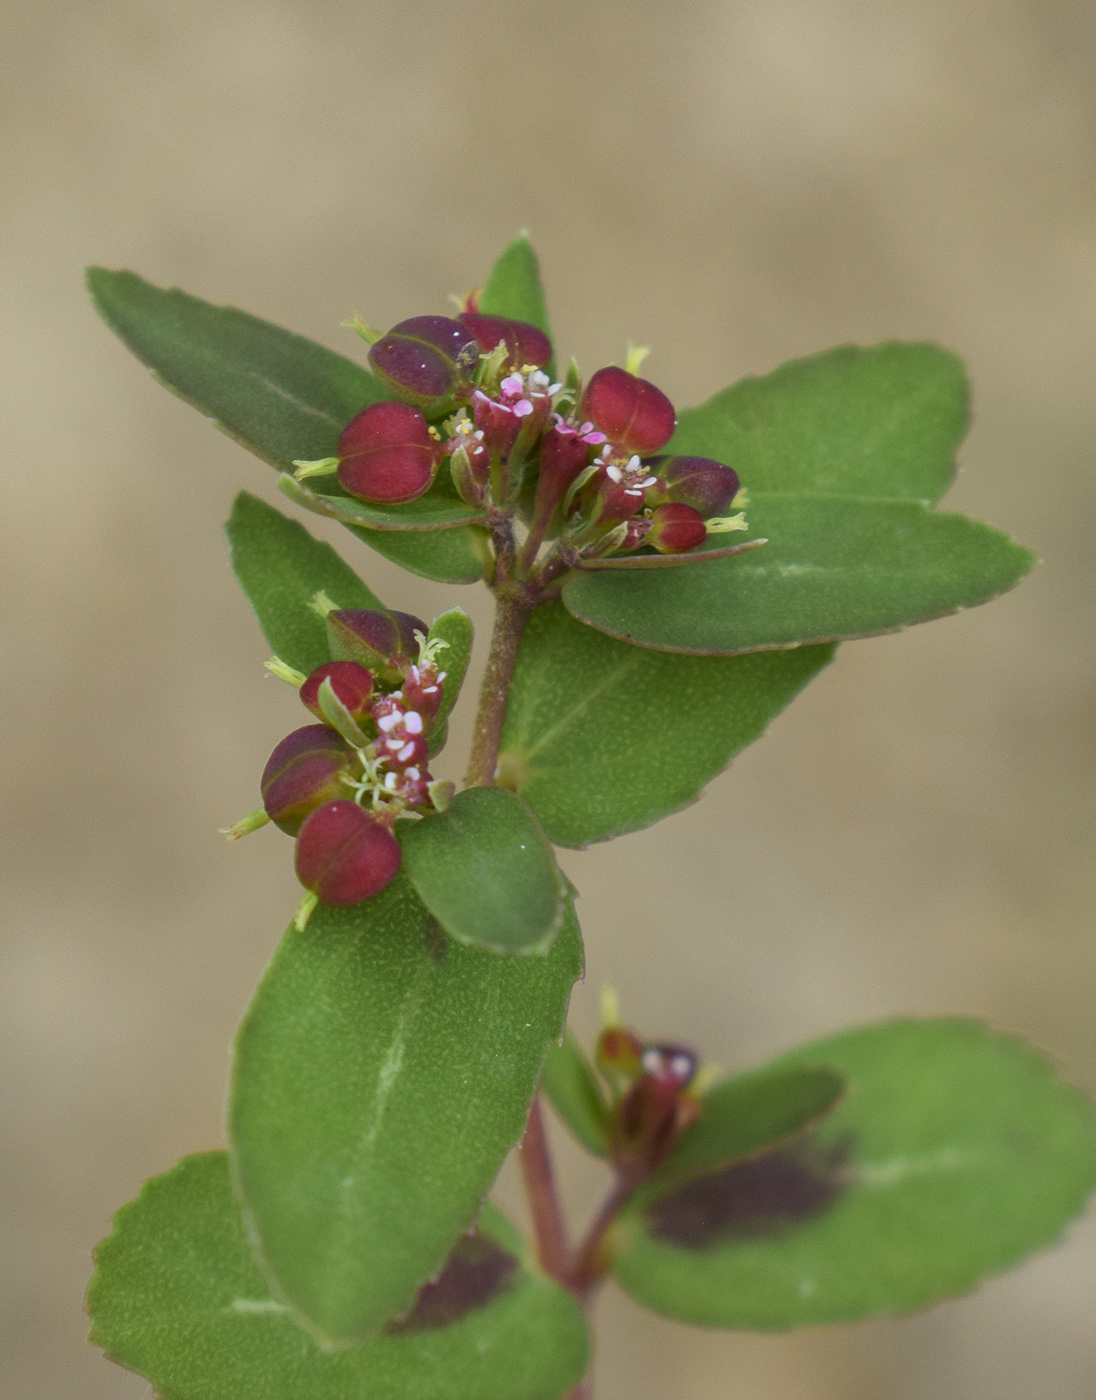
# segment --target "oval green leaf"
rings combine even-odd
[[[503,958],[449,941],[402,876],[377,898],[345,911],[319,907],[303,933],[289,929],[260,985],[237,1038],[229,1117],[234,1174],[256,1248],[276,1295],[314,1336],[336,1343],[363,1339],[412,1302],[418,1287],[439,1268],[453,1240],[472,1220],[506,1153],[519,1138],[548,1044],[560,1034],[572,985],[582,968],[581,939],[573,913],[545,958]]]
[[[561,604],[538,607],[529,620],[521,642],[500,747],[500,769],[508,785],[517,788],[536,813],[550,839],[557,845],[579,847],[644,827],[696,801],[703,788],[742,748],[760,737],[776,714],[832,659],[833,647],[820,646],[737,657],[684,657],[624,644],[574,620]]]
[[[452,937],[463,943],[501,953],[544,953],[561,929],[567,904],[567,888],[543,829],[523,799],[502,788],[475,787],[458,794],[446,814],[427,818],[401,831],[405,871],[426,907]]]
[[[833,1069],[818,1067],[767,1068],[718,1084],[703,1097],[703,1116],[685,1131],[650,1182],[643,1188],[642,1199],[645,1203],[660,1198],[684,1182],[793,1141],[807,1133],[837,1108],[847,1090],[844,1078]]]
[[[776,1330],[906,1311],[970,1289],[977,1281],[1056,1239],[1096,1183],[1096,1113],[1082,1095],[1058,1079],[1047,1062],[1022,1043],[970,1020],[893,1021],[839,1035],[796,1051],[772,1068],[825,1067],[848,1080],[848,1095],[815,1132],[793,1145],[695,1180],[649,1206],[637,1201],[622,1215],[614,1237],[616,1279],[639,1302],[672,1317],[704,1325]]]
[[[959,515],[938,513],[916,502],[821,495],[755,495],[748,509],[750,534],[768,543],[739,556],[672,571],[572,573],[563,590],[564,603],[575,616],[612,636],[640,645],[669,651],[723,655],[886,633],[983,603],[1014,586],[1035,564],[1034,556],[1000,532]]]
[[[479,298],[479,308],[482,313],[522,321],[538,327],[551,339],[551,332],[546,301],[541,282],[537,256],[527,235],[523,232],[507,247],[494,264]]]
[[[788,362],[766,377],[743,379],[700,406],[683,410],[667,452],[708,456],[734,467],[749,492],[818,492],[937,501],[953,480],[955,454],[969,424],[969,392],[963,364],[956,356],[932,344],[890,342],[868,348],[842,346],[808,358]]]
[[[609,1156],[608,1125],[608,1107],[595,1074],[573,1034],[568,1027],[561,1043],[553,1043],[549,1048],[542,1073],[540,1088],[573,1135],[593,1154],[605,1158]]]
[[[486,533],[480,527],[468,526],[431,532],[383,531],[348,525],[352,533],[384,557],[413,573],[434,581],[461,584],[473,583],[482,579],[490,558]]]
[[[246,448],[281,470],[291,470],[293,459],[315,460],[332,455],[343,427],[366,405],[389,397],[373,376],[360,366],[314,342],[234,308],[215,306],[176,289],[161,289],[130,272],[90,268],[87,280],[94,304],[109,326],[164,384]]]
[[[259,621],[264,635],[277,657],[306,674],[331,659],[325,622],[310,605],[316,593],[322,590],[341,608],[383,609],[383,605],[331,546],[312,537],[302,526],[247,492],[238,494],[226,527],[233,570]]]
[[[461,608],[453,608],[439,615],[431,624],[427,640],[445,642],[446,646],[437,653],[437,665],[446,677],[442,684],[442,701],[429,737],[431,758],[440,751],[444,744],[448,726],[448,718],[458,700],[470,658],[473,641],[473,630],[471,621]]]
[[[231,1192],[226,1154],[217,1152],[185,1158],[172,1171],[146,1182],[136,1200],[117,1213],[113,1233],[97,1249],[97,1268],[88,1293],[92,1341],[118,1363],[146,1377],[163,1400],[448,1400],[458,1394],[483,1400],[554,1400],[579,1380],[586,1366],[588,1341],[579,1306],[568,1294],[526,1265],[521,1242],[504,1217],[487,1205],[474,1238],[510,1267],[493,1293],[449,1323],[427,1317],[428,1326],[402,1325],[355,1349],[324,1354],[297,1328],[269,1290],[252,1257],[237,1204]]]

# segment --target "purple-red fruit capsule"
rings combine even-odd
[[[669,399],[653,384],[617,367],[611,366],[597,371],[588,382],[582,398],[581,413],[621,451],[645,456],[658,451],[670,440],[676,424],[675,410]]]
[[[457,318],[474,336],[482,353],[489,353],[495,350],[500,342],[505,344],[507,352],[506,367],[511,369],[529,366],[544,368],[551,362],[553,351],[548,337],[538,328],[528,323],[474,312],[464,312]]]
[[[384,682],[398,686],[412,661],[418,654],[417,631],[427,635],[428,627],[420,618],[401,612],[357,609],[353,610],[332,610],[325,618],[333,657],[338,660],[351,660],[370,670]]]
[[[271,755],[262,773],[261,788],[264,808],[272,821],[289,835],[296,835],[306,817],[318,807],[345,794],[346,789],[341,780],[350,752],[348,746],[331,728],[321,724],[298,728],[280,742]]]
[[[307,708],[320,718],[325,719],[317,696],[323,681],[328,680],[335,695],[354,720],[359,724],[370,717],[374,683],[374,677],[369,670],[352,661],[334,661],[320,666],[310,674],[300,688],[300,698]]]
[[[456,320],[439,316],[421,316],[402,321],[372,346],[368,358],[375,373],[400,399],[419,408],[430,417],[438,418],[451,411],[461,397],[466,395],[481,350],[473,332]]]
[[[344,489],[354,497],[373,504],[402,504],[416,499],[428,490],[434,479],[440,458],[440,444],[431,436],[425,419],[419,410],[405,403],[381,402],[369,406],[351,420],[340,436],[337,448],[339,463],[336,476]]]
[[[704,517],[690,505],[669,503],[658,507],[652,512],[649,532],[645,535],[643,543],[652,546],[662,554],[683,553],[693,549],[705,540],[707,531]]]
[[[314,810],[299,829],[295,859],[296,872],[302,885],[313,891],[324,904],[340,908],[355,905],[380,893],[399,874],[402,858],[400,846],[390,830],[352,801],[345,799],[330,802]]]
[[[670,502],[687,504],[699,512],[705,519],[726,514],[739,490],[739,476],[733,469],[719,462],[701,457],[674,456],[653,459],[646,464],[660,479],[660,486],[649,493],[649,501],[656,505]]]

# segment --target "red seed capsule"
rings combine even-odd
[[[589,381],[583,394],[581,411],[620,451],[644,456],[659,451],[672,436],[676,422],[675,411],[670,401],[656,386],[617,367],[611,366],[597,371]]]
[[[320,666],[310,674],[300,688],[300,697],[305,706],[319,718],[325,719],[318,700],[319,689],[325,679],[329,681],[336,696],[357,723],[361,723],[370,717],[374,678],[369,670],[352,661],[334,661]]]
[[[707,534],[705,519],[690,505],[669,503],[658,507],[652,512],[650,528],[642,543],[653,546],[658,552],[665,554],[687,552],[703,542]]]
[[[338,660],[351,660],[370,670],[385,683],[398,685],[412,660],[419,654],[415,631],[427,635],[427,625],[419,618],[402,612],[358,609],[338,610],[329,612],[325,619],[333,657]]]
[[[706,519],[726,514],[739,488],[739,476],[733,469],[719,462],[701,457],[675,456],[671,457],[657,457],[646,463],[651,471],[660,478],[660,486],[649,493],[649,504],[680,503],[690,505]]]
[[[336,907],[347,907],[378,895],[398,874],[402,860],[401,848],[390,830],[351,800],[336,800],[316,809],[301,826],[297,841],[295,863],[300,883],[315,893],[323,903]]]
[[[419,316],[400,322],[370,349],[369,359],[375,373],[400,399],[419,408],[431,418],[439,418],[451,411],[468,388],[471,374],[478,362],[480,347],[473,333],[458,321],[439,316]]]
[[[501,341],[505,344],[507,352],[506,368],[520,368],[524,366],[546,367],[552,360],[553,350],[548,337],[538,328],[528,323],[474,312],[464,312],[459,315],[458,321],[471,332],[483,353],[493,352]]]
[[[430,435],[426,421],[419,410],[405,403],[381,402],[369,406],[351,420],[338,439],[337,454],[340,459],[337,474],[340,485],[354,497],[373,504],[401,504],[416,499],[428,490],[434,479],[440,459],[440,444]]]
[[[261,788],[264,807],[271,820],[288,835],[296,835],[306,817],[318,807],[345,794],[346,789],[341,779],[350,755],[349,747],[333,730],[322,724],[305,726],[294,731],[279,743],[271,755],[262,773]]]

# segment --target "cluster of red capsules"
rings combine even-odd
[[[454,793],[452,783],[435,781],[428,769],[431,732],[439,714],[446,672],[438,669],[437,652],[445,642],[428,642],[426,624],[407,613],[336,609],[321,593],[315,604],[325,618],[333,659],[306,676],[274,658],[268,669],[299,687],[302,703],[322,722],[295,729],[273,751],[261,777],[262,807],[225,832],[232,840],[271,821],[296,840],[295,870],[306,891],[297,922],[301,928],[318,902],[339,908],[354,905],[379,894],[398,874],[403,857],[394,830],[398,819],[446,810]]]
[[[675,432],[674,405],[654,384],[621,367],[600,368],[584,386],[574,363],[563,381],[551,380],[552,345],[534,325],[479,313],[472,297],[457,318],[428,315],[403,320],[382,337],[359,327],[373,342],[368,355],[373,371],[394,399],[369,405],[341,433],[335,457],[297,464],[299,477],[333,472],[347,494],[371,504],[397,505],[415,500],[429,490],[444,462],[462,499],[476,507],[518,508],[528,528],[524,557],[531,563],[544,539],[559,536],[561,547],[577,560],[627,552],[646,547],[667,555],[694,551],[711,534],[747,528],[742,515],[726,516],[740,489],[734,469],[703,457],[659,455]]]

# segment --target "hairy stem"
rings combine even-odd
[[[570,1250],[546,1135],[539,1093],[533,1099],[520,1149],[520,1162],[536,1238],[538,1258],[546,1272],[566,1287],[570,1286]]]
[[[524,587],[512,584],[503,584],[498,587],[495,621],[474,730],[469,763],[465,781],[467,786],[493,785],[498,761],[498,753],[507,699],[522,631],[533,605]]]

